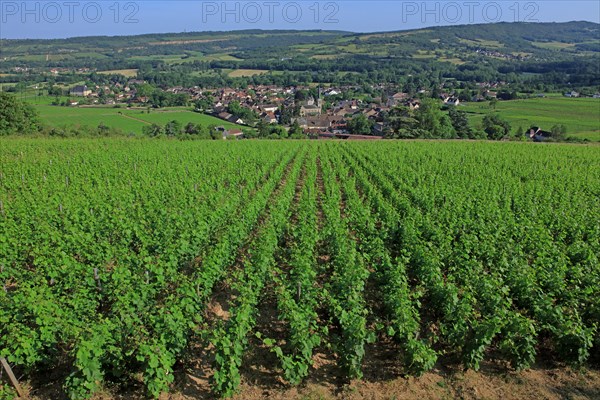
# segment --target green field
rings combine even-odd
[[[249,77],[257,75],[261,75],[270,72],[267,70],[245,69],[237,69],[228,73],[228,76],[233,77]]]
[[[442,390],[421,398],[488,398],[443,391],[449,381],[435,378],[440,370],[482,374],[478,393],[498,393],[495,384],[484,386],[491,379],[511,382],[512,392],[521,390],[529,372],[538,377],[525,400],[538,399],[541,388],[555,390],[557,376],[569,365],[579,369],[571,372],[579,398],[598,398],[600,378],[597,368],[600,340],[600,162],[597,145],[585,145],[451,141],[192,141],[149,139],[42,139],[0,138],[0,357],[6,357],[36,399],[188,399],[229,397],[246,388],[237,398],[334,399],[391,398],[409,384]],[[397,388],[367,396],[359,388],[397,379]],[[298,391],[309,385],[338,393],[304,397]],[[6,385],[0,383],[1,398],[14,398]],[[545,370],[551,378],[541,381]],[[286,390],[297,394],[276,395]]]
[[[134,77],[137,75],[138,69],[125,69],[121,70],[116,70],[98,71],[98,74],[109,75],[119,74],[128,77]]]
[[[494,112],[511,123],[512,128],[520,127],[527,129],[532,126],[537,126],[549,131],[553,125],[562,124],[566,126],[568,135],[572,135],[581,138],[586,138],[593,141],[600,141],[600,99],[588,98],[569,98],[557,95],[541,98],[506,101],[498,101],[495,111],[491,109],[487,102],[475,103],[462,103],[459,108],[468,112],[472,123],[478,126],[486,114]]]
[[[51,127],[80,126],[96,127],[100,124],[120,129],[125,132],[141,133],[144,126],[153,123],[163,125],[175,119],[184,125],[191,122],[206,126],[211,125],[224,126],[228,128],[241,127],[236,125],[205,114],[197,113],[185,108],[169,108],[157,110],[152,108],[149,114],[146,109],[134,109],[107,107],[67,107],[47,105],[34,105],[43,123]]]
[[[199,52],[188,51],[184,54],[168,55],[160,55],[138,56],[131,57],[134,60],[141,60],[145,61],[152,60],[159,60],[169,64],[191,63],[197,61],[241,61],[241,59],[226,53],[214,53],[205,55]]]
[[[550,41],[548,42],[532,42],[533,45],[540,48],[552,50],[561,50],[573,48],[576,46],[576,43],[567,43],[554,41]]]

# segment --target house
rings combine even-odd
[[[82,96],[84,97],[89,95],[93,92],[85,85],[80,85],[73,87],[69,92],[71,96]]]
[[[408,94],[406,93],[398,92],[388,98],[385,105],[389,107],[394,107],[401,103],[404,100],[408,98]]]
[[[335,133],[347,133],[347,122],[344,117],[336,116],[330,116],[326,117],[329,122],[330,126],[330,130]]]
[[[229,121],[233,116],[233,115],[225,111],[222,112],[218,114],[218,118]]]
[[[218,126],[214,128],[216,132],[221,132],[223,140],[224,139],[242,139],[244,134],[242,130],[236,128],[230,129],[228,129],[223,126]]]
[[[299,124],[302,128],[310,130],[328,130],[331,126],[331,120],[326,117],[319,117],[313,116],[311,117],[299,118],[298,121]]]
[[[263,112],[268,113],[273,113],[278,110],[278,106],[273,104],[268,104],[270,105],[264,105],[260,107]]]
[[[355,109],[349,108],[339,108],[341,109],[336,109],[333,113],[333,115],[338,116],[351,116],[357,114],[359,111]]]
[[[351,134],[338,134],[337,133],[336,138],[340,139],[351,140],[381,140],[382,136],[361,135]]]
[[[580,96],[580,94],[579,93],[575,91],[570,91],[572,92],[565,93],[565,97],[567,97],[576,98]]]
[[[408,99],[408,94],[406,93],[400,92],[393,94],[392,98],[397,101],[406,99],[407,97]]]
[[[278,122],[278,121],[274,113],[272,112],[263,112],[260,117],[263,121],[268,124],[273,124]]]
[[[369,110],[364,110],[363,113],[367,118],[376,118],[379,116],[379,112],[377,110],[373,109],[367,109]]]
[[[237,124],[244,124],[244,121],[241,119],[230,113],[224,111],[216,115],[219,117],[218,118]]]
[[[239,129],[231,129],[227,130],[223,130],[223,138],[226,139],[242,139],[244,134],[242,133],[244,132]]]
[[[374,124],[373,129],[374,134],[379,135],[383,135],[385,131],[385,124],[382,122],[378,122]]]
[[[533,141],[540,142],[545,140],[551,137],[552,133],[550,132],[541,130],[541,128],[537,127],[531,127],[529,130],[528,134],[529,138],[533,140]]]
[[[456,97],[454,96],[444,97],[443,101],[445,105],[452,105],[457,106],[460,104],[460,100]]]
[[[307,116],[313,116],[320,115],[321,113],[321,108],[316,105],[312,104],[314,105],[305,105],[301,106],[300,111],[300,116],[304,117]]]
[[[305,133],[306,133],[311,137],[315,137],[318,139],[336,139],[336,134],[317,130],[310,130],[306,131],[305,129]]]
[[[218,105],[213,106],[212,110],[213,114],[217,115],[217,116],[225,111],[226,111],[226,107],[224,107],[219,101]]]
[[[414,100],[409,100],[404,104],[411,110],[417,110],[420,106],[420,100],[418,99],[412,99]]]
[[[338,102],[336,109],[337,108],[342,108],[354,110],[358,110],[360,105],[358,100],[345,100]]]

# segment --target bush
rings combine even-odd
[[[39,132],[40,128],[39,124],[38,115],[31,105],[17,99],[17,97],[8,93],[0,92],[0,136],[4,136],[18,134],[30,134]]]

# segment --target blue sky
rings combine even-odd
[[[283,0],[201,1],[197,0],[179,1],[145,1],[109,0],[84,1],[68,0],[44,1],[0,0],[0,38],[60,38],[76,36],[141,34],[147,33],[252,29],[327,29],[366,32],[400,30],[432,26],[503,21],[557,22],[584,20],[600,23],[600,2],[592,0],[564,1],[553,0],[531,1],[510,1],[443,0],[439,1],[417,0],[413,1],[397,0],[378,1],[354,0],[321,1],[317,0]]]

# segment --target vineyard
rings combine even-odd
[[[347,380],[363,378],[365,359],[373,348],[390,355],[398,374],[418,376],[442,364],[477,370],[485,360],[498,360],[511,370],[525,370],[540,361],[579,367],[598,365],[600,342],[600,147],[471,142],[344,142],[290,141],[188,142],[137,140],[13,140],[0,141],[0,352],[21,376],[29,377],[54,371],[66,397],[87,399],[107,385],[125,386],[140,380],[145,396],[157,397],[171,389],[176,376],[201,348],[210,369],[211,395],[226,397],[235,394],[244,378],[241,371],[254,363],[257,348],[273,356],[272,370],[287,385],[299,385],[315,372],[318,353],[330,355],[341,375]]]

